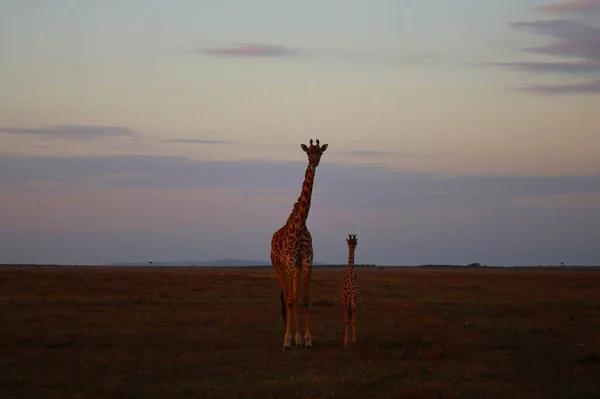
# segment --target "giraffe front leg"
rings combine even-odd
[[[293,303],[288,301],[287,305],[286,324],[286,328],[284,338],[283,348],[288,350],[291,346],[291,313],[293,309]]]
[[[305,268],[305,272],[304,277],[303,297],[304,319],[305,326],[304,343],[305,347],[312,348],[312,339],[310,331],[309,322],[309,304],[310,304],[309,300],[310,298],[309,293],[310,271],[309,269],[308,273]]]
[[[298,290],[298,283],[300,271],[297,267],[294,271],[293,287],[294,295],[294,310],[295,332],[295,342],[296,346],[301,346],[302,342],[300,333],[299,328],[299,311],[298,294],[297,296]]]
[[[313,262],[313,254],[312,239],[309,231],[306,228],[303,233],[302,242],[301,258],[304,281],[303,288],[303,296],[304,320],[305,327],[304,342],[305,347],[312,348],[312,340],[309,323],[309,315],[310,295],[309,288]]]
[[[291,323],[293,306],[292,297],[292,291],[287,285],[285,288],[284,301],[285,299],[285,330],[283,346],[284,349],[289,349],[291,345]]]
[[[302,346],[303,344],[302,339],[300,334],[299,321],[299,305],[298,300],[296,297],[294,304],[294,308],[295,328],[295,342],[296,346]]]

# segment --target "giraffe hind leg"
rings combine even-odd
[[[283,346],[286,350],[291,348],[292,329],[292,316],[294,313],[294,305],[296,302],[297,285],[294,284],[295,276],[293,264],[292,265],[284,264],[283,275],[283,280],[285,283],[285,301],[287,306],[286,311],[286,329]]]
[[[281,304],[281,311],[283,323],[284,328],[286,324],[287,311],[286,313],[286,305],[284,295],[284,293],[282,289],[280,294]]]
[[[285,349],[289,349],[291,341],[291,316],[293,309],[292,298],[293,298],[291,286],[291,279],[288,275],[284,268],[281,271],[281,278],[280,282],[281,290],[280,297],[282,305],[281,313],[283,318],[284,328],[285,329],[283,347]]]
[[[299,314],[298,291],[298,285],[300,270],[296,267],[294,270],[293,289],[294,295],[293,299],[294,311],[295,333],[295,343],[297,347],[303,345],[299,330]]]
[[[303,280],[303,296],[304,320],[305,329],[304,340],[304,344],[306,348],[312,348],[312,340],[309,323],[309,316],[310,294],[309,290],[310,286],[310,281],[313,263],[313,257],[312,244],[310,240],[310,233],[307,232],[308,234],[303,247],[302,258]]]
[[[281,311],[284,329],[286,324],[286,314],[287,316],[286,308],[285,295],[284,291],[286,290],[286,285],[284,281],[284,276],[282,273],[282,269],[283,265],[282,264],[273,253],[274,251],[272,248],[271,260],[277,279],[279,283],[280,289]]]
[[[286,316],[285,331],[283,347],[285,349],[290,349],[291,345],[291,316],[293,309],[293,303],[290,298],[292,299],[291,290],[287,289],[286,302],[287,307],[286,312]]]
[[[284,262],[278,257],[274,255],[275,249],[272,248],[271,261],[280,286],[281,314],[282,314],[284,329],[285,329],[283,347],[285,350],[290,348],[291,335],[290,333],[291,327],[291,318],[289,317],[291,313],[291,305],[290,298],[292,297],[290,288],[291,284],[291,279],[286,270]]]

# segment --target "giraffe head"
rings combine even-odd
[[[313,145],[313,141],[311,138],[310,143],[310,147],[304,144],[301,144],[301,147],[305,153],[306,152],[308,156],[309,164],[313,169],[318,166],[322,155],[326,150],[329,144],[320,145],[318,138],[316,141],[316,145]]]
[[[346,240],[348,245],[350,249],[355,249],[357,246],[358,241],[357,240],[356,235],[349,234],[349,236]]]

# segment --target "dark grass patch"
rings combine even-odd
[[[314,301],[312,303],[313,308],[314,307],[332,307],[336,304],[334,302],[329,300],[323,299],[320,300]]]
[[[593,364],[599,366],[600,366],[600,353],[595,352],[594,350],[590,350],[587,354],[583,359],[583,363],[588,364]]]

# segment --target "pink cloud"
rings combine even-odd
[[[567,13],[586,12],[600,12],[600,0],[569,0],[562,2],[553,4],[545,5],[538,7],[539,11],[544,13],[559,14]]]
[[[285,46],[254,43],[240,43],[228,47],[216,48],[212,48],[201,50],[207,54],[217,56],[244,57],[292,57],[301,55],[300,51]]]

